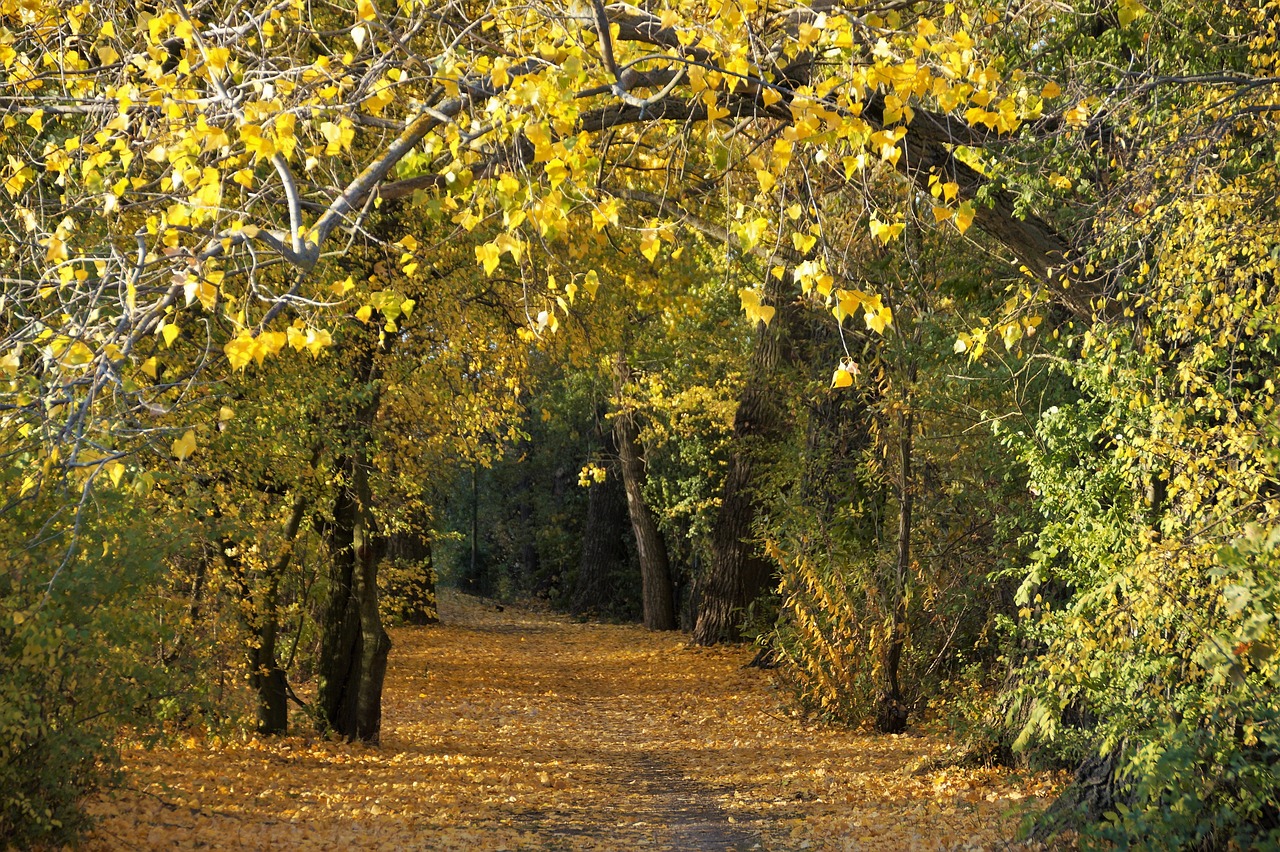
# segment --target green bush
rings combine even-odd
[[[67,841],[85,826],[83,798],[111,778],[116,764],[113,742],[121,724],[135,720],[135,711],[160,692],[154,651],[160,636],[154,602],[160,550],[145,519],[132,515],[127,501],[119,495],[103,495],[83,504],[77,517],[49,516],[45,500],[32,499],[0,516],[0,715],[0,836],[16,846]]]
[[[1225,395],[1218,411],[1175,410],[1172,401],[1156,398],[1139,408],[1128,401],[1157,385],[1140,357],[1119,366],[1108,357],[1113,369],[1092,373],[1081,367],[1085,401],[1046,413],[1035,435],[1019,440],[1045,520],[1020,598],[1020,646],[1031,651],[1008,700],[1017,748],[1040,757],[1080,765],[1077,783],[1041,826],[1042,835],[1068,827],[1107,843],[1156,849],[1275,848],[1280,842],[1280,625],[1280,507],[1272,496],[1280,429]]]

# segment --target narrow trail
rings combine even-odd
[[[394,630],[380,748],[334,743],[305,736],[223,743],[190,740],[168,748],[125,752],[125,788],[90,804],[101,821],[87,849],[325,849],[329,848],[467,850],[721,850],[1009,848],[1020,810],[1052,790],[1049,779],[1015,778],[994,770],[910,772],[912,764],[945,751],[946,744],[926,737],[881,737],[805,724],[786,713],[765,672],[742,668],[751,651],[739,648],[691,649],[680,634],[653,634],[636,627],[574,623],[562,617],[494,607],[457,595],[442,600],[442,626]]]

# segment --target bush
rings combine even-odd
[[[156,611],[145,603],[152,600],[160,566],[156,540],[144,520],[133,516],[127,501],[119,495],[107,495],[84,504],[77,519],[60,516],[49,522],[44,500],[32,499],[0,517],[0,708],[0,836],[19,847],[40,843],[57,843],[72,839],[86,824],[81,807],[84,797],[110,780],[117,762],[113,742],[121,724],[134,720],[135,710],[158,691],[158,664],[147,658],[160,636]]]

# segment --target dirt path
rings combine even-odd
[[[190,741],[175,748],[127,753],[127,789],[92,805],[102,820],[89,849],[185,848],[582,849],[721,850],[1003,848],[1013,833],[1017,809],[1050,788],[1046,780],[1011,780],[994,771],[909,773],[911,762],[946,745],[921,737],[878,737],[805,725],[784,713],[765,673],[744,668],[749,650],[687,648],[684,637],[621,626],[579,624],[554,616],[489,607],[454,596],[442,604],[443,626],[394,631],[380,749],[298,738],[264,742],[212,743]]]

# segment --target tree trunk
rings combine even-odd
[[[898,484],[899,516],[894,580],[893,617],[890,638],[887,644],[883,670],[884,684],[877,708],[876,721],[877,729],[883,733],[900,733],[905,730],[908,718],[908,709],[904,701],[899,678],[901,659],[907,636],[907,613],[906,584],[909,577],[911,553],[910,547],[913,501],[913,490],[911,486],[911,473],[913,442],[913,417],[909,411],[899,415],[899,480]]]
[[[779,427],[779,395],[775,374],[789,336],[786,326],[795,320],[796,306],[782,304],[772,325],[759,324],[748,379],[735,414],[733,452],[722,490],[721,503],[712,532],[710,565],[706,576],[696,582],[697,615],[693,637],[696,644],[707,645],[740,639],[742,621],[748,607],[768,586],[774,566],[757,551],[753,530],[758,507],[753,485],[755,460],[762,444],[775,438]]]
[[[646,474],[642,448],[638,438],[639,431],[632,411],[624,409],[617,413],[614,423],[614,434],[619,453],[621,470],[629,518],[636,543],[642,583],[643,621],[645,628],[652,630],[673,630],[677,627],[673,587],[666,543],[643,496],[643,486]],[[626,364],[619,358],[619,370],[625,381]]]
[[[259,635],[259,646],[251,650],[250,658],[251,674],[251,685],[257,696],[256,718],[258,734],[265,736],[283,736],[287,734],[288,722],[286,673],[278,664],[275,651],[275,631],[271,630],[270,641]]]
[[[340,731],[349,738],[376,743],[379,738],[381,722],[381,699],[387,659],[391,643],[381,621],[378,603],[378,566],[385,548],[385,541],[379,537],[370,508],[372,497],[369,485],[367,464],[361,464],[355,469],[356,490],[361,506],[353,539],[356,572],[354,590],[358,608],[360,640],[356,650],[358,657],[358,677],[354,685],[355,711],[354,732]]]
[[[379,535],[372,512],[372,493],[370,481],[372,427],[380,400],[378,385],[380,373],[372,346],[360,365],[366,400],[357,406],[348,437],[347,455],[337,464],[344,477],[338,489],[329,539],[331,559],[328,597],[322,626],[317,725],[322,732],[333,732],[349,740],[378,741],[381,720],[380,702],[390,640],[383,628],[378,609],[377,571],[386,543]]]
[[[626,499],[616,471],[611,471],[604,481],[591,484],[588,489],[587,520],[583,530],[581,557],[571,600],[571,611],[576,615],[607,613],[617,601],[610,579],[623,573],[626,557],[624,539],[627,522]],[[599,434],[605,445],[607,454],[613,455],[612,431],[598,427]]]

